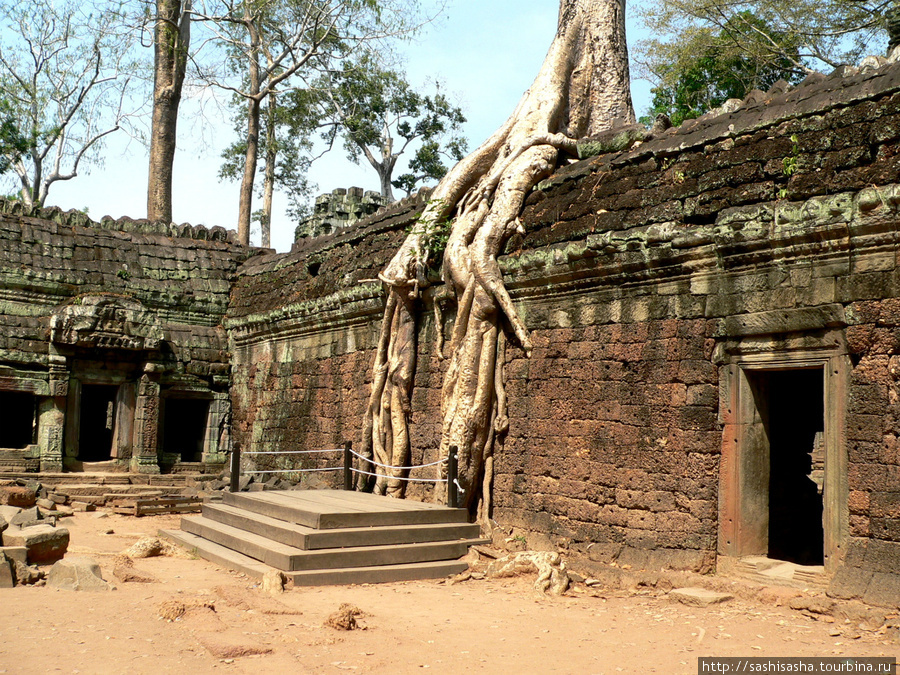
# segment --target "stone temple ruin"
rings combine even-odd
[[[596,155],[568,165],[530,194],[521,218],[526,232],[511,240],[500,262],[509,290],[534,338],[531,359],[510,343],[503,360],[511,423],[493,462],[492,520],[537,547],[632,568],[736,571],[765,576],[775,560],[801,565],[794,580],[827,588],[832,597],[900,608],[900,66],[869,58],[859,67],[809,77],[794,88],[783,83],[674,129],[599,139]],[[219,471],[233,443],[248,451],[293,451],[330,447],[359,438],[384,299],[377,278],[426,200],[420,194],[323,237],[299,241],[291,253],[279,254],[237,247],[221,229],[163,227],[142,221],[92,221],[59,212],[18,213],[7,203],[0,219],[0,447],[0,463],[16,470],[77,471],[108,462],[135,472]],[[434,288],[424,293],[411,429],[414,465],[438,461],[442,364],[434,351],[437,331],[447,331],[452,315],[434,325]],[[296,454],[269,462],[269,466],[297,467]],[[429,487],[417,487],[408,496],[428,500]]]
[[[338,188],[329,193],[321,195],[316,199],[313,214],[299,224],[295,231],[295,239],[312,238],[332,234],[342,228],[352,226],[360,220],[372,214],[385,205],[385,200],[379,192],[367,191],[357,187],[352,187],[348,189]]]

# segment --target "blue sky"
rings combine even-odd
[[[437,77],[463,108],[469,121],[463,130],[473,150],[507,118],[536,75],[555,32],[558,5],[555,0],[450,0],[445,16],[425,29],[423,35],[403,49],[409,81],[420,86]],[[232,139],[231,125],[208,105],[203,123],[191,116],[198,102],[187,100],[179,126],[179,147],[175,162],[174,217],[176,221],[235,228],[238,199],[238,184],[218,181],[219,154]],[[94,168],[70,182],[52,186],[48,202],[65,208],[87,208],[95,220],[105,215],[143,217],[146,212],[147,151],[141,144],[119,137],[107,145],[105,166]],[[377,174],[370,167],[353,165],[339,148],[315,164],[310,176],[323,193],[339,187],[359,186],[371,190],[378,190]],[[289,250],[296,223],[288,221],[283,211],[286,205],[285,196],[276,194],[272,233],[273,246],[280,251]],[[632,90],[638,115],[649,103],[649,83],[633,80]],[[629,20],[629,44],[639,38],[639,29]]]

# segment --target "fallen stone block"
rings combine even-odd
[[[15,580],[14,563],[2,553],[0,553],[0,589],[7,588],[13,588],[15,585]]]
[[[733,599],[733,596],[725,593],[721,593],[701,588],[682,588],[680,589],[675,589],[669,592],[669,598],[690,606],[700,607],[704,607],[725,602]]]
[[[70,507],[57,504],[55,513],[60,517],[70,517],[74,515],[74,509]]]
[[[65,555],[69,542],[69,531],[65,528],[42,524],[20,529],[10,528],[2,534],[4,546],[25,546],[28,550],[28,562],[39,564],[55,562]]]
[[[11,521],[22,509],[18,507],[7,506],[5,505],[0,505],[0,518],[4,519],[8,524],[12,524]]]
[[[49,511],[54,511],[56,508],[56,502],[49,499],[40,498],[35,501],[36,505],[42,509]]]
[[[0,504],[25,508],[34,506],[37,498],[36,492],[25,487],[19,486],[6,486],[0,488]]]
[[[26,509],[19,509],[17,514],[12,517],[9,521],[9,525],[21,528],[24,527],[28,527],[33,525],[42,524],[43,517],[38,507],[34,506]]]
[[[79,501],[71,501],[70,506],[74,511],[83,512],[92,512],[96,511],[96,506],[91,503]]]
[[[82,556],[72,556],[55,563],[47,576],[47,586],[66,590],[83,591],[106,591],[113,589],[102,577],[99,564],[89,558]]]
[[[64,494],[56,493],[50,492],[52,493],[48,493],[47,498],[57,504],[65,505],[68,501],[68,497]]]
[[[27,562],[27,548],[23,547],[4,546],[0,546],[0,554],[5,554],[8,559],[26,564]]]

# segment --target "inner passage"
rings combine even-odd
[[[0,448],[9,449],[23,449],[35,442],[34,431],[35,409],[35,396],[29,393],[13,392],[0,392],[0,409],[3,421],[0,425]]]
[[[210,404],[209,400],[183,398],[165,398],[164,405],[163,432],[163,452],[179,455],[181,462],[199,462],[201,459],[207,427]]]
[[[84,384],[81,389],[81,407],[78,460],[85,462],[95,462],[110,461],[112,454],[112,443],[115,424],[115,403],[118,387],[109,385],[92,385]]]
[[[770,468],[768,557],[803,565],[822,565],[824,560],[823,507],[824,451],[824,374],[821,368],[815,369],[773,371],[767,372],[769,398],[768,433],[770,444]]]

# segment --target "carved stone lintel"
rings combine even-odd
[[[157,350],[163,339],[163,333],[154,314],[145,310],[142,304],[135,299],[112,295],[88,295],[78,297],[74,302],[59,309],[51,318],[51,343],[86,348],[137,350]]]

